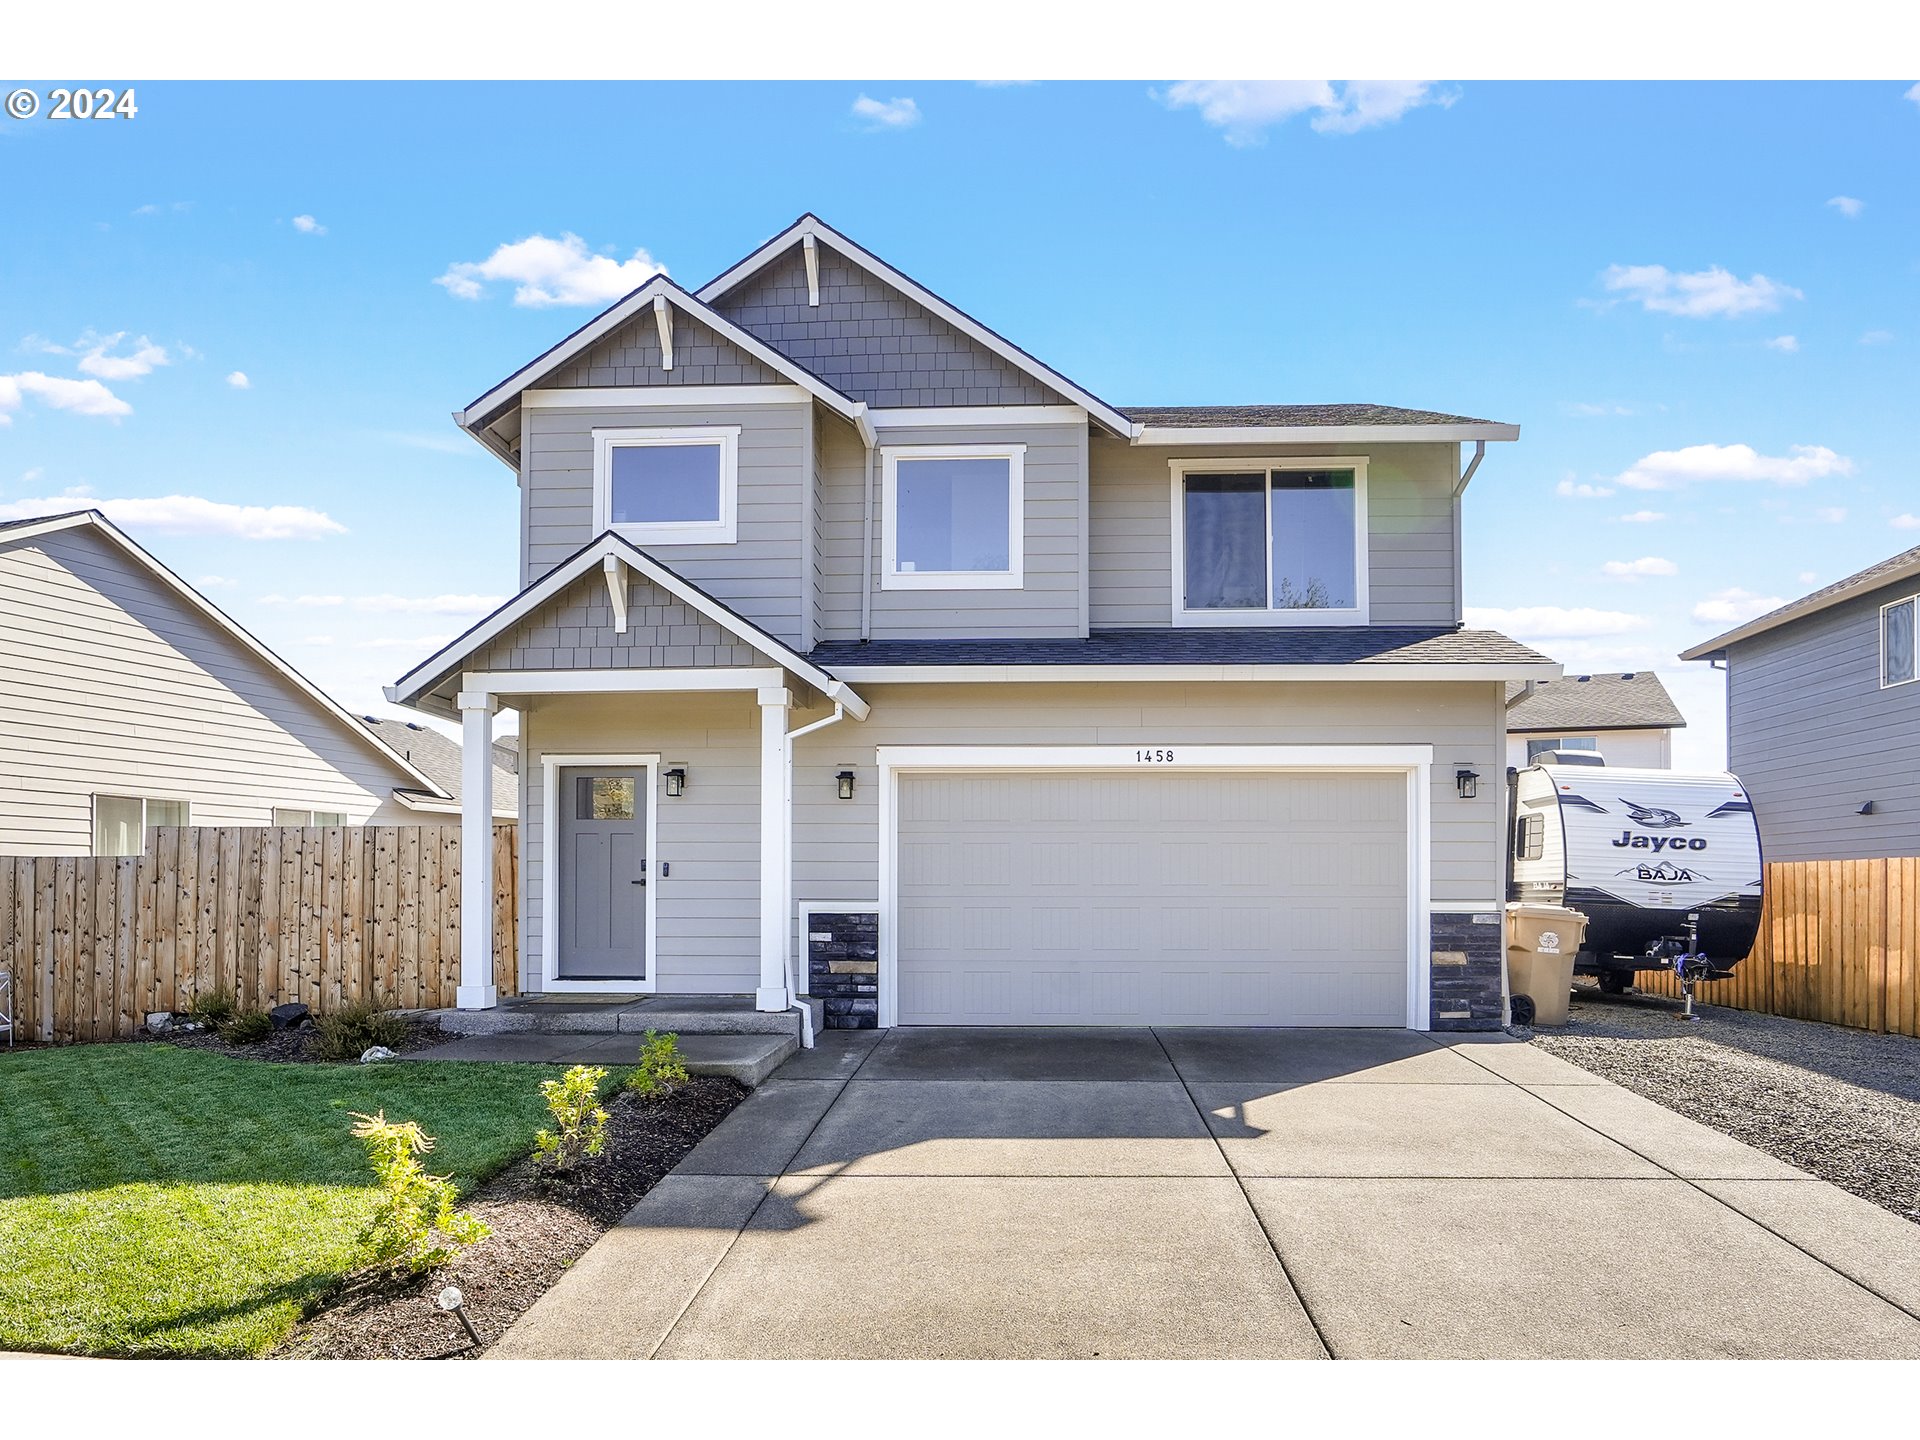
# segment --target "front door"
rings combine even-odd
[[[564,767],[559,773],[559,895],[557,979],[564,981],[644,980],[647,975],[646,935],[648,770],[643,767]]]

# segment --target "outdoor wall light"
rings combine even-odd
[[[1456,787],[1459,797],[1463,799],[1473,799],[1477,797],[1478,773],[1470,769],[1463,768],[1456,771]]]
[[[838,798],[842,800],[849,800],[854,797],[855,773],[851,768],[837,773],[836,777]]]
[[[684,768],[676,767],[667,770],[664,775],[666,796],[677,798],[684,794],[688,775]]]

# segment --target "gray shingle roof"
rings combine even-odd
[[[391,748],[397,751],[457,800],[461,796],[461,743],[430,725],[365,715],[361,721]],[[493,748],[493,810],[496,815],[517,815],[518,786],[517,781],[518,751],[512,743],[496,742]]]
[[[1373,627],[1101,630],[1086,638],[1011,640],[973,639],[840,642],[817,646],[808,658],[829,671],[842,666],[973,665],[1192,665],[1237,664],[1307,665],[1551,663],[1546,657],[1494,631],[1377,626]]]
[[[1681,658],[1688,660],[1721,658],[1728,644],[1760,634],[1809,614],[1823,610],[1853,595],[1920,574],[1920,545],[1884,560],[1745,623],[1683,653]]]
[[[1511,733],[1533,733],[1658,728],[1682,728],[1687,724],[1657,675],[1651,671],[1566,676],[1536,681],[1531,694],[1525,694],[1524,682],[1508,682],[1507,730]]]
[[[1486,425],[1500,422],[1425,410],[1361,403],[1336,404],[1120,407],[1122,413],[1135,422],[1164,427],[1233,427],[1399,425],[1410,426],[1445,425]]]

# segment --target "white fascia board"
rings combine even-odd
[[[710,302],[809,235],[839,251],[844,256],[877,275],[928,310],[1026,374],[1074,399],[1105,427],[1124,437],[1136,434],[1137,425],[1107,403],[978,322],[814,216],[809,214],[696,292],[701,301]]]
[[[1203,770],[1213,769],[1402,771],[1433,763],[1433,747],[1429,744],[1260,744],[1242,745],[1197,743],[1137,747],[1133,745],[1032,746],[1010,745],[965,745],[943,746],[883,745],[876,747],[876,762],[882,769],[1005,770],[1168,769]],[[1154,757],[1142,760],[1143,747]]]
[[[520,396],[523,408],[549,410],[657,407],[711,407],[717,405],[769,405],[806,403],[810,393],[798,384],[776,385],[708,386],[647,386],[529,389]]]
[[[983,406],[961,407],[869,408],[868,417],[876,428],[1017,427],[1025,425],[1085,425],[1089,413],[1079,405],[1052,405],[1048,406]]]
[[[1301,444],[1305,445],[1498,441],[1518,440],[1519,425],[1396,425],[1211,427],[1143,426],[1130,442],[1138,446],[1171,447],[1246,444]]]
[[[784,684],[785,671],[772,667],[722,667],[718,668],[618,669],[464,672],[461,679],[461,693],[493,696],[719,692],[756,690]]]
[[[1414,682],[1479,682],[1556,678],[1564,672],[1559,662],[1475,664],[1190,664],[1168,665],[1039,664],[1025,665],[847,665],[838,671],[846,682],[859,684],[1113,682],[1377,681]]]
[[[463,813],[460,801],[451,798],[445,799],[423,796],[396,788],[392,793],[392,798],[407,809],[421,813],[459,815]],[[517,821],[516,812],[495,809],[492,813],[494,821]]]

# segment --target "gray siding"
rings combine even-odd
[[[773,261],[714,302],[714,310],[848,394],[877,407],[1034,405],[1071,403],[943,321],[875,275],[823,245],[818,248],[820,305],[809,306],[803,252],[797,243],[789,253]]]
[[[1729,767],[1744,782],[1755,806],[1766,860],[1783,861],[1920,855],[1920,682],[1884,689],[1879,685],[1879,606],[1920,591],[1911,581],[1876,591],[1731,647],[1728,658]],[[1857,809],[1871,799],[1877,813],[1862,817]]]
[[[630,576],[628,591],[628,630],[616,632],[611,600],[603,572],[596,570],[566,587],[557,597],[465,660],[463,669],[473,671],[679,667],[739,667],[767,663],[756,650],[701,613],[637,576]]]
[[[567,388],[628,386],[751,385],[787,383],[787,378],[677,307],[673,312],[674,368],[662,369],[663,356],[655,316],[650,308],[607,335],[541,384],[541,388]]]
[[[1177,457],[1325,456],[1324,447],[1240,445],[1184,448],[1176,452],[1096,437],[1090,443],[1090,624],[1095,629],[1169,626],[1172,621],[1170,460]],[[1371,624],[1453,624],[1461,620],[1456,593],[1457,556],[1451,490],[1457,476],[1458,448],[1448,444],[1344,446],[1340,452],[1367,457]]]
[[[94,533],[79,528],[9,543],[0,538],[0,854],[85,855],[92,848],[92,796],[98,793],[187,800],[196,825],[267,825],[276,806],[344,811],[352,824],[421,824],[423,817],[391,799],[393,787],[417,787],[419,782],[214,625],[164,583]]]
[[[804,648],[809,568],[804,541],[812,444],[812,405],[809,401],[774,405],[635,406],[626,408],[534,409],[525,412],[527,567],[521,583],[530,585],[593,538],[593,430],[739,425],[738,540],[733,544],[679,544],[651,547],[650,552],[680,575],[712,593],[786,643]]]

